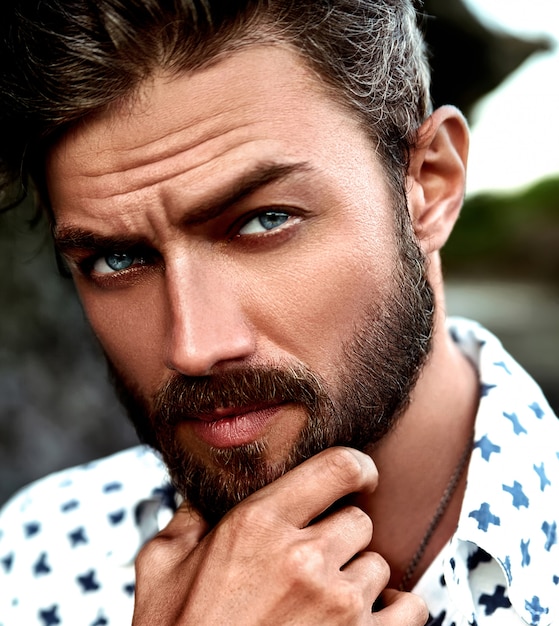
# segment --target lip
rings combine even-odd
[[[210,446],[218,448],[224,448],[240,446],[254,441],[263,435],[281,408],[282,404],[234,408],[219,408],[211,413],[197,415],[185,422],[196,436]]]

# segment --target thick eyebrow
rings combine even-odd
[[[311,170],[308,162],[287,163],[265,162],[259,164],[256,168],[244,173],[224,189],[219,191],[207,200],[199,204],[180,221],[184,227],[202,224],[218,217],[230,207],[265,186],[284,179],[294,174]],[[67,254],[74,250],[125,249],[148,243],[143,238],[120,236],[103,235],[74,226],[54,226],[53,235],[56,247],[60,253]]]
[[[284,179],[296,173],[309,171],[310,167],[307,162],[287,163],[264,162],[259,164],[256,168],[243,174],[230,185],[196,207],[186,215],[182,221],[184,226],[203,224],[217,217],[229,208],[267,185]]]
[[[143,244],[148,245],[146,241],[142,238],[133,236],[129,237],[102,235],[79,227],[67,226],[59,229],[55,227],[53,234],[54,241],[57,251],[63,255],[67,255],[76,250],[83,251],[116,250],[128,250]]]

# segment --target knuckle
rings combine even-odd
[[[349,584],[339,585],[336,601],[336,609],[342,616],[359,615],[363,613],[365,601],[363,591],[354,585]]]
[[[343,489],[353,489],[359,486],[362,481],[363,475],[363,467],[356,455],[349,449],[341,448],[332,449],[326,460],[327,470],[334,479]]]
[[[252,500],[248,499],[230,511],[230,522],[235,528],[244,533],[245,532],[251,533],[258,529],[269,528],[275,524],[275,515],[269,506],[265,506],[260,500]]]
[[[145,544],[138,553],[135,559],[135,568],[138,576],[144,571],[149,571],[151,565],[155,560],[153,547],[149,544]]]
[[[417,595],[412,593],[406,593],[405,598],[407,605],[403,610],[402,613],[407,613],[408,617],[407,618],[410,624],[424,625],[429,617],[429,611],[427,605],[423,599]]]
[[[271,507],[265,505],[264,501],[257,500],[253,501],[246,500],[231,510],[223,520],[215,528],[212,533],[212,544],[228,548],[231,554],[245,554],[249,552],[261,554],[273,544],[278,535],[280,522]]]
[[[373,537],[373,533],[374,527],[373,522],[369,515],[361,509],[357,507],[353,507],[352,515],[353,525],[355,529],[356,535],[358,537],[368,545],[369,545]]]
[[[337,515],[343,527],[344,537],[354,537],[355,543],[360,542],[362,545],[361,549],[369,545],[373,535],[373,523],[369,515],[360,508],[352,505],[347,505],[338,511]]]
[[[391,571],[389,564],[379,553],[374,552],[368,553],[371,566],[371,577],[379,581],[385,588],[390,579]]]
[[[149,571],[154,567],[168,560],[169,554],[169,548],[170,542],[169,538],[162,534],[160,534],[153,538],[141,548],[136,557],[135,562],[136,571]]]
[[[337,621],[346,624],[353,624],[357,618],[370,611],[370,606],[365,607],[366,602],[364,592],[357,585],[344,581],[340,581],[336,586],[328,595],[327,604],[328,615],[337,617]]]
[[[354,523],[360,526],[364,531],[369,531],[372,535],[373,527],[373,523],[371,517],[364,511],[360,507],[355,506],[348,507]]]
[[[325,568],[325,558],[321,551],[314,544],[307,542],[300,542],[291,546],[287,549],[284,562],[286,575],[291,582],[296,585],[303,583],[309,587],[317,588],[321,587]]]
[[[419,596],[413,593],[386,589],[382,595],[385,602],[385,606],[390,606],[395,614],[399,617],[400,623],[408,624],[411,626],[423,626],[429,620],[429,611],[426,602]],[[373,623],[384,624],[385,620],[382,616],[382,609],[379,613],[375,612]]]

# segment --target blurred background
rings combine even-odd
[[[473,128],[467,199],[458,225],[444,252],[449,312],[477,319],[497,334],[512,354],[527,368],[543,387],[555,410],[559,410],[559,129],[559,2],[550,0],[426,0],[424,25],[433,54],[433,94],[436,104],[453,103],[463,110]],[[86,325],[70,281],[59,278],[45,223],[29,227],[34,213],[27,206],[0,216],[0,401],[0,504],[22,485],[49,472],[96,458],[136,443],[135,436],[106,381],[104,363]]]

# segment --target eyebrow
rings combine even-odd
[[[308,162],[285,163],[265,162],[257,165],[254,169],[244,173],[230,184],[205,201],[200,203],[181,220],[181,225],[185,227],[203,224],[219,216],[229,208],[267,185],[283,180],[295,174],[311,170]],[[74,250],[126,249],[147,243],[143,237],[102,235],[79,227],[69,225],[60,227],[54,226],[53,235],[56,247],[61,254],[67,254]]]
[[[252,170],[244,173],[231,184],[208,200],[199,204],[196,208],[183,218],[182,222],[184,226],[197,225],[202,224],[220,215],[228,208],[254,193],[265,186],[284,179],[299,172],[310,171],[310,166],[307,162],[289,163],[263,162]]]
[[[70,226],[59,229],[55,228],[53,232],[54,243],[58,252],[63,255],[67,255],[78,250],[83,251],[116,250],[126,250],[147,243],[144,239],[136,236],[125,237],[121,236],[102,235],[79,227]]]

